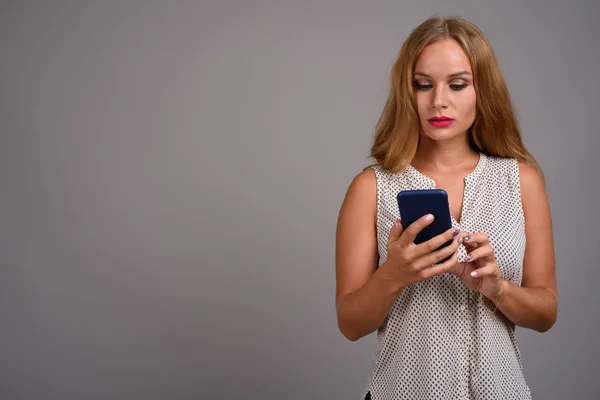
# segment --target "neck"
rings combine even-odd
[[[441,172],[452,172],[463,167],[477,162],[479,157],[478,152],[471,148],[468,142],[466,133],[450,141],[435,141],[425,136],[421,136],[419,145],[412,163],[417,169],[429,170],[433,170]]]

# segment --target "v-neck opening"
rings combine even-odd
[[[453,226],[460,226],[461,223],[464,223],[465,210],[467,206],[467,202],[471,200],[466,195],[471,192],[468,190],[481,173],[484,166],[484,162],[486,161],[485,153],[479,152],[479,159],[473,171],[466,175],[463,180],[464,184],[462,200],[461,211],[459,216],[459,220],[456,220],[454,216],[450,213]],[[410,164],[409,163],[408,168],[423,179],[429,181],[431,189],[437,189],[437,185],[434,179],[422,173]]]

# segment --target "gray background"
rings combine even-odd
[[[202,398],[239,399],[357,399],[370,372],[375,335],[351,344],[337,330],[334,306],[334,241],[337,213],[350,180],[366,165],[374,125],[386,99],[389,70],[405,37],[420,22],[434,13],[462,15],[479,25],[491,41],[500,60],[518,112],[526,144],[546,170],[554,223],[560,300],[558,323],[546,334],[517,330],[528,380],[536,399],[598,398],[598,282],[598,188],[597,167],[599,95],[599,5],[593,1],[422,1],[231,1],[3,1],[0,6],[0,399],[193,399]]]

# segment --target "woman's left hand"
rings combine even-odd
[[[477,291],[492,301],[496,301],[502,298],[504,291],[504,286],[501,271],[496,262],[494,251],[490,244],[486,233],[479,232],[466,235],[462,234],[462,243],[465,247],[467,254],[465,261],[458,263],[452,273],[458,276],[465,286],[470,289]]]

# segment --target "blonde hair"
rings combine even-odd
[[[391,71],[390,78],[390,92],[381,115],[376,125],[374,139],[370,155],[384,168],[394,173],[401,171],[409,165],[416,153],[419,141],[420,123],[413,94],[413,70],[420,53],[428,44],[447,39],[453,39],[461,46],[469,59],[473,72],[474,86],[476,93],[476,118],[468,132],[469,142],[475,150],[491,156],[514,158],[534,166],[544,179],[543,172],[540,165],[524,146],[515,116],[506,83],[490,43],[476,25],[458,17],[433,17],[428,19],[413,30],[403,45]]]

